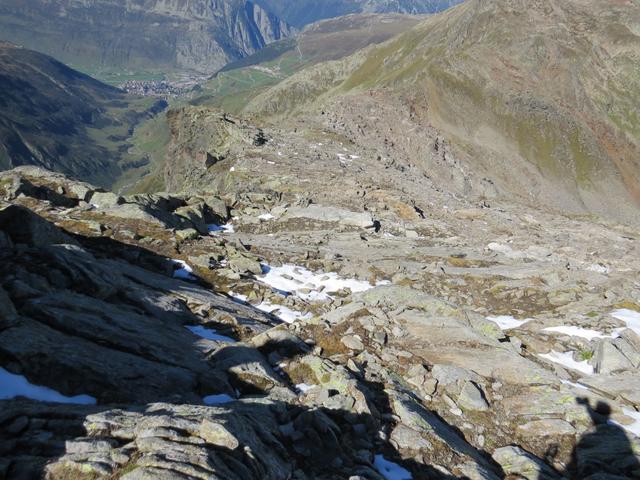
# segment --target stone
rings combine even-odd
[[[214,223],[212,222],[207,222],[205,218],[206,216],[205,210],[207,209],[205,202],[200,202],[177,208],[173,213],[179,217],[182,217],[192,224],[197,231],[202,234],[207,234],[208,230],[207,223]]]
[[[206,206],[205,214],[206,214],[205,220],[209,223],[215,223],[217,224],[224,223],[228,220],[229,216],[227,205],[226,205],[224,200],[219,197],[215,196],[206,196],[202,198]]]
[[[608,397],[613,398],[619,397],[631,404],[640,405],[640,378],[636,372],[622,372],[615,375],[598,375],[581,377],[580,382],[586,386]]]
[[[594,364],[596,373],[601,374],[607,374],[625,370],[629,370],[634,368],[634,364],[628,359],[618,347],[619,343],[615,340],[607,339],[603,339],[599,342],[594,359]]]
[[[363,228],[369,227],[373,224],[373,220],[371,214],[364,212],[354,212],[330,206],[325,206],[312,204],[306,207],[302,207],[294,206],[289,208],[284,218],[303,218],[323,222],[334,222],[342,225]]]
[[[6,233],[14,245],[20,243],[37,247],[58,244],[78,245],[77,241],[67,234],[62,230],[31,211],[21,206],[10,205],[3,208],[0,206],[0,230]]]
[[[271,366],[264,356],[260,354],[257,350],[242,346],[231,345],[221,348],[214,353],[211,358],[215,363],[217,368],[225,370],[231,377],[232,384],[242,392],[247,392],[251,393],[260,392],[266,392],[277,386],[283,386],[282,381],[278,375]]]
[[[485,411],[489,410],[489,405],[485,398],[483,393],[478,386],[471,381],[466,381],[464,384],[458,397],[458,405],[465,410],[478,411]]]
[[[464,368],[447,365],[438,364],[433,366],[431,370],[432,377],[437,381],[438,386],[443,388],[448,391],[457,394],[463,386],[471,382],[479,383],[483,382],[483,378],[472,371]]]
[[[542,419],[540,420],[533,420],[517,427],[518,434],[527,437],[539,438],[540,437],[553,437],[555,438],[567,435],[575,435],[576,431],[572,425],[566,421],[561,419]]]
[[[95,190],[94,188],[87,184],[79,183],[74,182],[69,185],[69,192],[79,200],[86,202],[89,202],[90,199]]]
[[[115,207],[124,203],[124,199],[121,197],[111,192],[107,192],[95,191],[90,196],[86,201],[87,201],[101,209],[106,209]]]
[[[492,457],[502,468],[507,475],[519,475],[519,477],[528,480],[559,480],[560,476],[553,471],[541,460],[529,453],[516,446],[507,446],[495,450]]]
[[[426,439],[421,436],[417,431],[402,425],[398,425],[391,434],[390,439],[395,448],[409,451],[413,450],[420,451],[428,451],[433,449],[433,445]]]
[[[182,242],[190,240],[194,240],[198,238],[199,234],[197,230],[192,228],[188,228],[190,229],[178,230],[177,230],[175,234],[178,242]]]
[[[361,340],[361,339],[356,336],[346,336],[341,339],[341,341],[348,349],[360,351],[364,349],[364,345]]]
[[[199,432],[199,436],[209,444],[234,450],[240,446],[240,443],[236,437],[222,424],[212,422],[206,418],[200,426]]]
[[[244,274],[249,273],[254,275],[258,275],[262,274],[262,268],[261,264],[257,259],[244,255],[240,254],[236,254],[228,259],[228,263],[231,270],[239,274]]]

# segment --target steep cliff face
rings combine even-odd
[[[101,0],[90,2],[79,0],[6,0],[0,6],[0,38],[44,52],[75,66],[93,69],[102,68],[120,68],[130,70],[162,71],[171,70],[191,70],[202,73],[213,73],[230,61],[243,57],[290,33],[290,27],[259,6],[244,0],[145,0],[139,1]]]

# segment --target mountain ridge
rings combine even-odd
[[[636,217],[640,181],[637,162],[640,137],[633,105],[637,104],[640,85],[632,70],[640,47],[640,37],[632,32],[640,11],[632,2],[610,6],[595,2],[567,2],[541,1],[526,9],[524,1],[487,1],[472,0],[433,17],[384,44],[357,53],[348,58],[313,67],[288,78],[252,101],[245,111],[265,118],[305,116],[307,111],[341,109],[339,99],[366,94],[369,90],[386,91],[390,101],[410,104],[416,125],[435,125],[463,161],[469,180],[459,194],[467,194],[486,177],[500,184],[501,191],[524,198],[540,196],[546,202],[569,210]],[[522,174],[511,179],[509,171]],[[341,121],[351,123],[349,116]],[[480,187],[475,193],[485,194]],[[532,180],[529,188],[525,179]]]

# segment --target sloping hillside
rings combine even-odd
[[[404,153],[417,164],[435,140],[421,137],[426,126],[436,126],[460,162],[465,178],[460,193],[487,193],[477,186],[488,181],[501,193],[573,211],[636,217],[640,198],[640,121],[637,107],[640,103],[640,79],[637,68],[640,51],[640,4],[636,2],[567,1],[541,0],[532,4],[522,0],[471,1],[432,18],[381,46],[338,62],[311,67],[278,85],[255,100],[249,110],[267,115],[309,111],[310,102],[321,102],[324,109],[345,117],[347,123],[362,113],[357,106],[341,107],[345,100],[372,91],[385,92],[385,101],[402,103],[412,113],[403,120],[415,124],[412,146]],[[396,133],[405,138],[411,127]],[[385,132],[385,136],[394,137],[394,132]],[[441,180],[447,179],[445,168]]]
[[[258,4],[271,11],[292,25],[299,27],[324,19],[355,13],[389,13],[422,14],[439,12],[459,3],[465,0],[326,0],[322,1],[312,0],[257,0]]]
[[[250,100],[265,90],[306,67],[327,61],[344,58],[367,46],[381,43],[413,27],[420,21],[419,17],[407,15],[389,14],[357,14],[326,20],[310,25],[297,35],[274,43],[252,55],[227,65],[203,86],[199,96],[191,102],[197,105],[205,105],[223,108],[227,112],[236,113],[243,109]]]
[[[136,123],[161,111],[166,106],[164,101],[135,98],[71,69],[51,58],[33,51],[2,43],[0,47],[0,170],[22,165],[35,165],[107,186],[129,166],[123,163],[127,148],[126,141]]]
[[[0,5],[0,38],[49,54],[77,68],[91,72],[114,69],[119,71],[142,72],[192,71],[211,74],[229,62],[250,54],[289,33],[289,27],[273,15],[251,2],[243,0],[227,0],[212,2],[173,0],[100,0],[89,2],[78,0],[5,0]]]

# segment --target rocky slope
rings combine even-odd
[[[200,0],[170,1],[153,0],[137,1],[104,0],[89,2],[78,0],[7,0],[0,5],[0,38],[44,52],[76,67],[91,71],[108,70],[143,72],[192,71],[209,74],[213,73],[230,61],[243,57],[290,33],[289,27],[273,15],[251,2],[243,0],[224,0],[209,2]]]
[[[570,213],[562,202],[532,200],[519,194],[517,181],[477,173],[497,166],[482,156],[473,135],[462,149],[462,133],[443,121],[447,97],[411,90],[414,85],[436,85],[423,71],[419,52],[397,44],[413,34],[422,52],[422,27],[441,36],[452,30],[451,49],[468,35],[477,40],[464,48],[481,48],[488,33],[477,33],[475,18],[496,22],[481,12],[508,7],[514,26],[523,15],[547,17],[591,2],[536,2],[525,15],[522,1],[473,1],[438,17],[383,45],[298,73],[252,103],[254,118],[226,113],[206,106],[187,106],[170,112],[171,141],[163,176],[168,193],[121,196],[33,166],[0,173],[0,456],[0,478],[63,480],[75,479],[402,480],[460,479],[483,480],[614,480],[640,477],[640,230],[637,223]],[[512,155],[511,178],[531,161]],[[619,94],[608,110],[618,111],[630,97]],[[619,2],[609,9],[625,19],[628,13]],[[416,60],[415,70],[396,68],[409,58]],[[594,19],[588,31],[597,33],[605,15]],[[531,166],[529,182],[543,174]],[[484,110],[477,123],[493,121]]]
[[[108,186],[131,165],[126,163],[133,160],[126,156],[127,139],[137,124],[163,111],[166,106],[164,101],[144,99],[126,95],[121,91],[103,84],[60,63],[48,56],[7,43],[0,43],[0,171],[21,165],[35,165]]]
[[[192,172],[193,193],[120,197],[39,169],[23,168],[1,174],[0,236],[2,313],[0,327],[0,472],[7,478],[157,478],[320,479],[459,478],[482,479],[638,478],[639,388],[637,371],[640,353],[639,229],[500,202],[480,205],[454,196],[406,165],[354,154],[349,144],[327,132],[321,145],[309,142],[306,131],[279,133],[227,116],[193,108],[181,111],[175,121],[198,126],[174,150],[204,162],[208,173]],[[170,174],[182,179],[189,171]]]
[[[256,98],[246,111],[268,117],[297,116],[343,135],[364,149],[374,143],[386,158],[401,158],[442,182],[455,182],[458,194],[490,197],[500,195],[552,206],[577,213],[594,213],[637,222],[639,181],[637,160],[640,141],[636,111],[640,89],[634,70],[640,50],[637,28],[640,12],[637,2],[614,3],[546,0],[532,4],[511,0],[481,1],[473,0],[426,20],[408,32],[376,48],[365,50],[340,61],[314,66],[292,76]],[[446,158],[441,157],[443,141],[447,146]]]
[[[392,13],[423,14],[439,12],[459,3],[465,0],[325,0],[321,1],[301,0],[256,0],[256,2],[286,21],[290,24],[299,28],[323,19],[331,18],[356,13]]]

